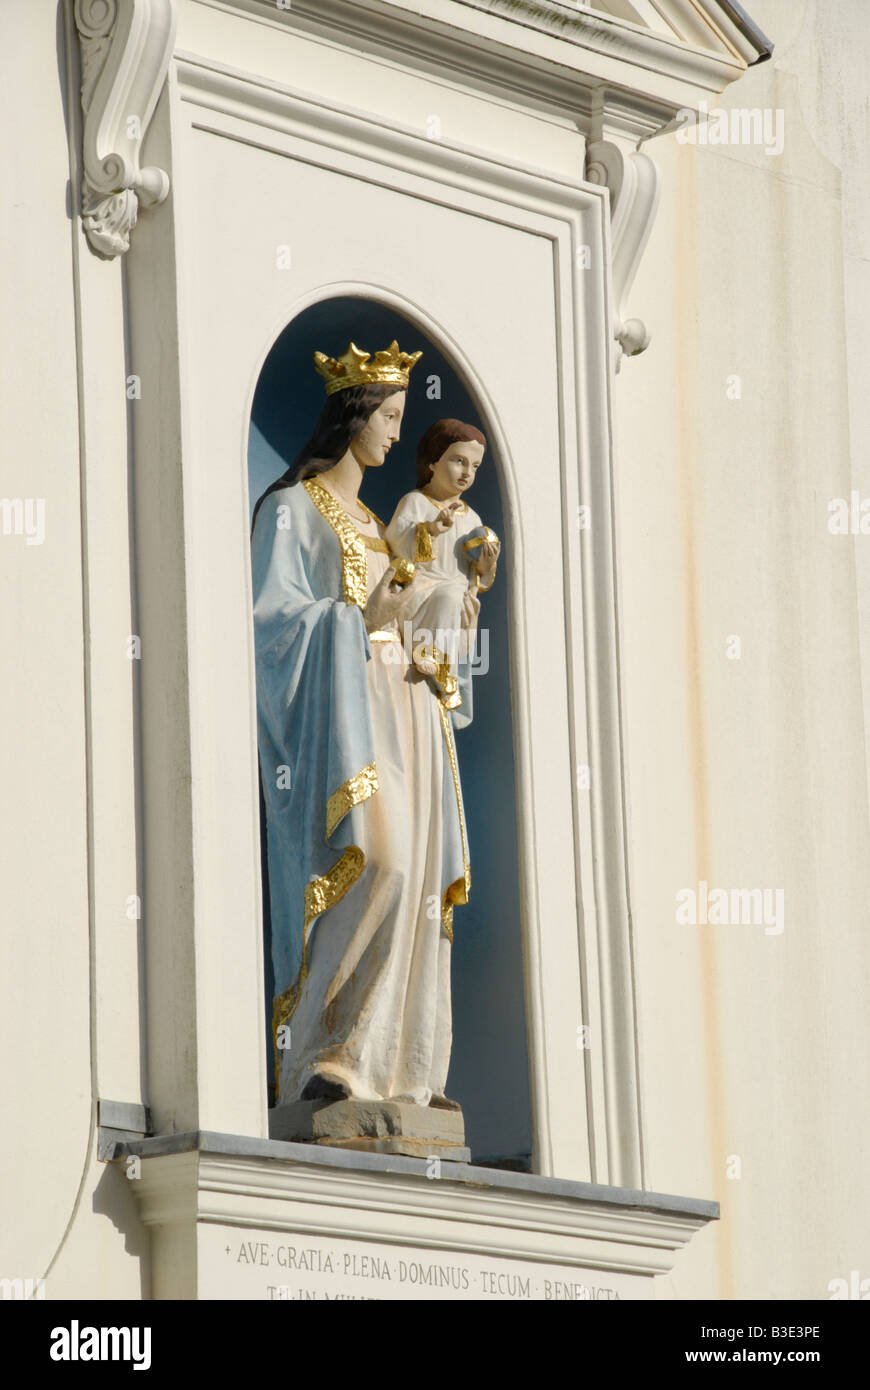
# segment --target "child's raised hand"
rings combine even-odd
[[[434,521],[427,524],[431,534],[439,534],[447,531],[453,524],[453,507],[441,509]]]

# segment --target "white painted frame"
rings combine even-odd
[[[580,791],[572,774],[574,922],[544,922],[541,910],[545,834],[535,766],[551,755],[530,723],[529,616],[520,575],[530,548],[518,509],[510,447],[487,387],[446,329],[426,317],[425,329],[463,373],[497,439],[508,532],[512,650],[523,932],[536,1172],[628,1187],[644,1187],[644,1174],[623,766],[611,413],[613,323],[607,191],[393,127],[365,112],[324,106],[311,96],[191,55],[177,52],[153,131],[173,180],[174,198],[142,222],[127,260],[131,361],[149,365],[161,385],[133,415],[140,623],[147,660],[142,665],[144,882],[150,1096],[159,1132],[204,1128],[266,1137],[254,675],[251,623],[230,625],[224,638],[247,657],[247,704],[238,699],[232,727],[247,734],[248,775],[236,768],[216,810],[216,733],[209,730],[209,608],[214,560],[198,533],[204,500],[193,457],[186,385],[196,329],[185,317],[185,257],[190,255],[193,211],[184,183],[193,130],[310,162],[543,237],[551,243],[560,364],[562,535],[571,768],[591,766],[591,792]],[[239,463],[246,486],[247,431],[254,386],[274,336],[311,299],[339,293],[370,294],[413,320],[421,311],[383,286],[335,281],[281,306],[249,367],[246,413],[239,417]],[[250,573],[243,559],[246,530],[228,557],[250,614]],[[579,532],[576,511],[582,502],[592,510],[592,531]],[[581,1022],[591,1026],[592,1048],[576,1046]],[[590,246],[593,270],[580,268],[577,251]],[[572,984],[564,963],[569,948],[577,972]]]

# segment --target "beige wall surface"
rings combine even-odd
[[[860,1160],[870,1147],[868,1014],[870,865],[864,689],[870,693],[870,537],[829,533],[828,500],[870,487],[867,305],[869,292],[866,66],[870,13],[862,0],[751,0],[752,15],[777,45],[773,60],[749,72],[718,104],[783,112],[782,154],[751,145],[681,144],[673,133],[645,146],[663,174],[662,204],[628,305],[653,331],[649,351],[623,363],[614,388],[622,672],[647,1187],[720,1200],[723,1220],[697,1235],[656,1287],[659,1298],[829,1298],[829,1281],[870,1272]],[[142,1031],[142,926],[126,914],[139,885],[136,676],[125,649],[137,612],[131,577],[125,266],[93,257],[63,202],[70,171],[62,26],[54,0],[5,0],[0,17],[6,197],[0,216],[16,270],[4,269],[0,377],[3,404],[2,497],[44,502],[44,539],[0,535],[1,641],[13,677],[0,685],[3,927],[9,958],[3,1002],[3,1109],[19,1138],[2,1147],[0,1277],[47,1277],[48,1297],[148,1297],[148,1240],[126,1179],[95,1160],[95,1100],[149,1101]],[[306,44],[298,68],[323,98],[407,110],[419,124],[435,109],[467,145],[515,145],[518,159],[579,178],[583,142],[563,121],[494,103],[485,120],[466,92],[434,83],[418,94],[408,73],[336,65]],[[217,54],[243,32],[234,61],[280,82],[272,30],[185,2],[179,45]],[[710,889],[782,891],[782,926],[677,922],[677,893],[705,881]]]
[[[0,237],[5,248],[0,311],[0,392],[3,427],[0,495],[31,506],[31,535],[15,534],[14,524],[0,533],[0,644],[5,668],[0,690],[0,784],[3,808],[0,862],[4,966],[0,1027],[5,1141],[0,1148],[0,1189],[3,1193],[2,1276],[34,1278],[45,1274],[74,1212],[91,1134],[88,875],[80,489],[75,317],[70,227],[65,208],[69,171],[63,97],[58,77],[56,6],[12,0],[0,12],[3,196],[0,200]]]
[[[615,387],[627,741],[649,1185],[660,1190],[704,1192],[722,1202],[722,1221],[694,1241],[659,1294],[680,1297],[827,1298],[830,1280],[870,1269],[862,1156],[870,1145],[868,1011],[868,829],[859,614],[866,606],[867,538],[829,534],[827,505],[866,477],[866,216],[867,60],[870,14],[860,0],[840,6],[756,0],[751,13],[776,43],[775,55],[733,87],[718,105],[782,111],[783,153],[767,155],[763,146],[681,143],[673,133],[646,146],[664,177],[661,208],[631,299],[654,333],[648,353],[624,364]],[[690,925],[676,921],[676,894],[703,881],[712,889],[783,889],[783,931],[737,922]]]
[[[6,665],[0,692],[2,819],[0,866],[4,958],[2,1006],[2,1103],[7,1139],[0,1150],[0,1278],[45,1280],[49,1298],[87,1291],[101,1297],[138,1296],[147,1285],[147,1241],[122,1177],[96,1161],[96,1099],[143,1100],[145,1083],[140,1063],[140,921],[137,915],[135,670],[127,649],[133,627],[129,547],[127,413],[123,267],[90,254],[73,214],[78,105],[77,72],[70,74],[65,10],[48,0],[10,0],[0,8],[4,196],[0,202],[3,246],[0,365],[3,429],[0,496],[30,507],[33,535],[0,534],[0,641]]]

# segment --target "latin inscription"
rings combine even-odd
[[[200,1227],[202,1298],[230,1297],[276,1301],[406,1300],[411,1299],[526,1301],[604,1301],[650,1297],[649,1279],[514,1259],[427,1250],[316,1237],[287,1238],[270,1232],[251,1240],[232,1228]]]

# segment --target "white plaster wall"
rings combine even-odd
[[[827,498],[870,486],[862,442],[868,425],[866,200],[863,69],[870,19],[859,0],[826,9],[814,0],[753,0],[752,14],[778,44],[776,59],[746,76],[724,104],[783,107],[787,142],[780,160],[753,149],[694,149],[663,138],[649,147],[665,178],[659,218],[629,304],[654,330],[649,353],[622,366],[616,397],[626,719],[649,1187],[722,1201],[723,1222],[693,1239],[661,1297],[826,1297],[831,1278],[870,1270],[859,1165],[867,1146],[868,825],[861,672],[870,666],[867,555],[861,540],[827,535]],[[13,652],[15,679],[0,686],[3,727],[3,907],[11,960],[3,1002],[4,1114],[15,1116],[20,1145],[4,1146],[2,1186],[14,1218],[4,1221],[0,1276],[48,1276],[48,1296],[140,1297],[149,1290],[148,1245],[123,1178],[94,1160],[92,1098],[148,1099],[140,1038],[140,947],[123,905],[137,886],[135,685],[122,647],[136,620],[130,580],[122,265],[92,258],[62,206],[69,166],[53,0],[6,0],[0,19],[5,171],[16,196],[3,202],[4,245],[26,249],[5,279],[0,367],[5,441],[1,495],[46,498],[46,541],[39,547],[1,536],[3,652]],[[189,0],[181,5],[180,49],[234,51],[234,62],[420,127],[435,113],[450,134],[571,176],[582,167],[582,137],[548,113],[477,104],[454,79],[423,83],[362,55],[352,60]],[[673,895],[703,878],[717,886],[785,888],[785,932],[772,938],[757,927],[676,927]],[[89,947],[87,772],[92,782],[91,953]],[[74,272],[83,286],[77,390]],[[742,400],[725,397],[728,374],[741,375]],[[728,635],[742,636],[742,659],[726,660]],[[81,562],[82,493],[88,540],[87,575]],[[742,1178],[725,1178],[727,1156],[742,1158]],[[86,746],[86,710],[99,736]],[[100,1004],[89,1019],[91,978]]]
[[[0,1264],[3,1277],[46,1277],[48,1298],[73,1295],[140,1297],[149,1290],[148,1241],[120,1175],[96,1161],[96,1098],[149,1102],[143,1011],[145,980],[141,924],[127,916],[128,899],[143,890],[136,835],[141,832],[138,672],[127,656],[127,638],[141,631],[133,569],[131,427],[136,406],[125,399],[125,380],[137,367],[137,329],[124,324],[130,285],[150,271],[136,269],[149,252],[146,213],[128,260],[105,261],[93,255],[63,199],[78,147],[77,54],[70,60],[63,41],[72,8],[15,0],[3,10],[4,110],[9,182],[17,198],[4,206],[8,244],[22,248],[23,272],[4,281],[5,323],[17,325],[2,341],[7,437],[15,446],[5,458],[2,495],[45,498],[48,534],[41,548],[4,536],[0,556],[14,602],[4,608],[4,650],[15,652],[17,680],[3,687],[3,725],[16,733],[4,746],[4,908],[12,927],[8,994],[3,1012],[5,1054],[17,1060],[4,1074],[6,1110],[18,1118],[24,1142],[4,1152],[4,1189],[11,1203]],[[499,140],[504,151],[573,175],[582,167],[583,141],[568,119],[476,101],[453,79],[414,84],[394,66],[358,56],[339,64],[333,49],[287,38],[277,29],[190,3],[182,5],[178,46],[221,55],[281,83],[290,75],[328,102],[333,94],[415,128],[437,115],[444,134],[481,146]],[[203,1095],[185,1102],[195,1120],[198,1106],[224,1105],[205,1081]],[[167,313],[173,308],[168,265],[160,284]],[[216,1127],[251,1129],[214,1111]],[[155,455],[140,449],[138,468],[155,467]],[[222,1065],[207,1073],[223,1097]],[[211,196],[221,204],[220,175],[215,175]]]
[[[870,351],[870,180],[867,176],[867,150],[870,143],[870,95],[867,88],[868,48],[870,41],[870,16],[861,0],[851,0],[837,8],[837,23],[831,24],[829,9],[817,0],[802,0],[800,5],[767,2],[782,32],[777,67],[797,78],[800,105],[818,150],[842,172],[842,239],[852,484],[864,499],[870,496],[870,395],[866,388],[866,372]],[[865,702],[870,698],[870,548],[859,540],[855,546]],[[865,735],[870,728],[870,721],[865,717]]]
[[[6,256],[2,285],[0,355],[3,431],[1,496],[44,499],[45,540],[29,547],[21,536],[0,536],[0,638],[8,677],[0,685],[2,828],[0,855],[4,957],[2,1006],[2,1110],[8,1137],[0,1158],[0,1277],[46,1279],[46,1296],[140,1296],[149,1275],[137,1256],[148,1244],[123,1183],[95,1159],[96,1097],[138,1101],[143,1097],[139,1039],[138,923],[126,917],[127,896],[136,893],[134,675],[125,647],[132,625],[128,545],[126,415],[122,269],[92,256],[72,219],[67,119],[77,105],[77,90],[69,101],[63,10],[49,0],[9,0],[0,13],[4,195],[0,216]],[[92,991],[100,1006],[91,1014]]]
[[[866,112],[865,74],[870,15],[860,3],[829,7],[755,1],[751,12],[782,50],[730,91],[722,106],[769,106],[785,112],[785,149],[779,158],[750,147],[692,147],[667,136],[647,147],[664,174],[661,210],[629,307],[653,328],[648,354],[623,364],[616,391],[627,734],[649,1186],[720,1199],[723,1221],[691,1244],[659,1295],[680,1297],[827,1298],[830,1279],[870,1268],[862,1161],[870,1140],[868,1113],[868,827],[861,675],[860,580],[867,540],[829,535],[827,504],[867,471],[860,430],[867,405],[866,296],[860,215],[868,193],[855,117]],[[703,879],[712,886],[785,889],[785,928],[777,937],[754,925],[676,926],[675,893]],[[740,660],[725,656],[730,635],[743,639]],[[741,377],[742,399],[725,395],[730,374]],[[725,1176],[732,1154],[743,1162],[739,1180]]]
[[[244,14],[220,10],[208,0],[180,0],[176,49],[249,73],[257,73],[261,79],[316,95],[323,103],[377,113],[392,124],[420,132],[430,138],[494,152],[507,161],[547,168],[572,179],[582,176],[585,142],[574,121],[552,103],[521,92],[481,94],[472,61],[470,74],[446,68],[433,60],[428,71],[407,71],[386,46],[362,42],[349,44],[295,32],[261,5]]]
[[[0,1178],[7,1214],[0,1226],[0,1269],[5,1277],[42,1277],[57,1249],[74,1206],[89,1144],[91,1109],[89,1011],[87,851],[78,425],[70,227],[63,207],[69,168],[57,64],[55,5],[12,0],[0,12],[4,78],[0,88],[4,195],[0,203],[0,233],[4,247],[0,349],[3,434],[1,496],[44,501],[45,539],[30,547],[21,536],[0,535],[0,640],[6,675],[0,686],[0,775],[4,826],[0,837],[4,962],[0,1027],[4,1126]]]

